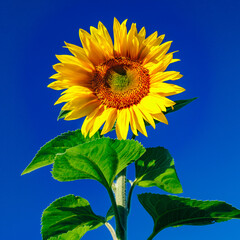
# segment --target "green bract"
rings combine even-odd
[[[60,118],[65,118],[66,116],[70,111],[71,110],[61,110],[58,116],[57,120],[62,119]]]
[[[177,103],[173,106],[173,110],[171,107],[168,107],[166,112],[163,114],[165,114],[177,111],[178,110],[187,105],[193,101],[197,99],[198,98],[190,98],[192,99],[180,100],[176,100],[175,103]]]

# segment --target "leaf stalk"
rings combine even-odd
[[[116,233],[112,226],[109,222],[106,222],[105,225],[108,229],[111,234],[111,235],[113,239],[113,240],[117,240],[117,238]]]

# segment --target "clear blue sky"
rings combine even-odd
[[[216,0],[180,1],[176,0],[120,1],[64,1],[60,0],[24,1],[2,1],[0,9],[1,49],[0,67],[1,71],[1,159],[0,166],[1,198],[0,239],[9,239],[40,240],[40,220],[42,211],[55,199],[71,193],[88,199],[97,215],[105,215],[110,203],[103,187],[96,182],[87,180],[64,183],[56,182],[50,175],[51,167],[46,167],[24,176],[19,176],[43,144],[63,132],[80,128],[82,121],[56,121],[60,106],[52,106],[61,93],[45,87],[50,83],[49,77],[55,72],[51,66],[57,62],[55,54],[68,53],[62,47],[65,41],[79,45],[78,28],[89,30],[89,26],[96,26],[100,19],[112,33],[113,16],[122,21],[128,17],[129,24],[135,21],[139,29],[145,25],[148,35],[156,30],[161,34],[166,34],[166,40],[173,40],[171,51],[180,50],[175,56],[182,60],[172,65],[173,69],[182,73],[184,77],[177,83],[187,90],[173,99],[200,98],[180,111],[168,115],[169,125],[159,124],[155,130],[149,129],[149,139],[141,135],[138,139],[145,147],[160,146],[167,147],[175,160],[177,170],[184,192],[181,196],[202,200],[223,200],[240,209],[240,177],[239,138],[240,132],[239,119],[240,113],[239,102],[240,80],[239,72],[240,60],[240,30],[240,2],[236,0]],[[155,239],[214,240],[238,239],[239,233],[240,221],[234,220],[228,222],[202,227],[192,227],[168,228],[158,235]],[[149,192],[164,193],[158,188],[149,189],[137,188],[134,193],[132,210],[129,219],[129,240],[146,240],[152,230],[152,220],[138,202],[136,193]],[[106,229],[102,227],[83,236],[83,240],[102,239],[112,239]],[[131,168],[129,177],[133,177],[133,168]]]

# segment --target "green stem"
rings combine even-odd
[[[128,213],[127,209],[126,192],[126,168],[120,172],[117,177],[116,182],[116,189],[115,194],[118,211],[122,228],[123,229],[118,228],[118,226],[116,226],[116,231],[118,239],[119,240],[127,240],[127,219]]]
[[[110,196],[111,204],[112,202],[112,207],[114,212],[116,225],[116,229],[120,232],[123,232],[124,231],[121,223],[119,211],[117,205],[112,189],[108,188],[107,188],[109,196]],[[118,236],[118,232],[116,230],[116,232]]]
[[[120,240],[127,240],[127,224],[128,210],[128,206],[126,194],[126,176],[127,168],[125,168],[118,174],[116,178],[115,191],[115,195],[118,212],[120,220],[120,225],[116,223],[116,229],[117,239]],[[131,139],[135,139],[136,136],[133,134]],[[131,199],[131,194],[130,197]]]
[[[134,187],[135,187],[137,183],[135,180],[131,185],[131,187],[128,194],[127,207],[127,211],[129,215],[131,204],[131,199]],[[133,134],[131,138],[132,139],[134,140],[136,137],[137,136]]]
[[[132,184],[128,194],[127,207],[128,213],[129,215],[131,205],[131,201],[133,190],[137,183],[135,180]]]
[[[154,234],[152,233],[147,240],[152,240],[154,238]]]

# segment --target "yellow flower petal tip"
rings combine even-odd
[[[135,135],[140,132],[147,137],[146,121],[155,129],[155,120],[168,124],[168,122],[163,112],[169,107],[173,108],[174,102],[166,97],[183,92],[185,89],[173,84],[170,84],[165,81],[181,79],[182,75],[178,72],[172,71],[165,71],[170,64],[180,60],[178,59],[173,59],[173,52],[168,53],[172,41],[162,43],[165,34],[158,36],[157,31],[147,37],[145,27],[138,31],[134,22],[128,32],[126,25],[127,19],[121,23],[114,17],[113,26],[113,30],[114,42],[103,23],[99,21],[97,28],[91,27],[89,33],[82,29],[79,29],[79,36],[83,47],[81,47],[65,42],[65,48],[68,48],[72,55],[55,55],[60,62],[52,66],[57,73],[49,78],[56,80],[48,85],[48,87],[57,90],[65,90],[55,104],[66,102],[62,110],[72,110],[65,118],[65,120],[71,120],[86,117],[82,127],[82,134],[91,136],[103,126],[101,134],[106,134],[116,125],[116,131],[118,139],[126,139],[130,128]]]

